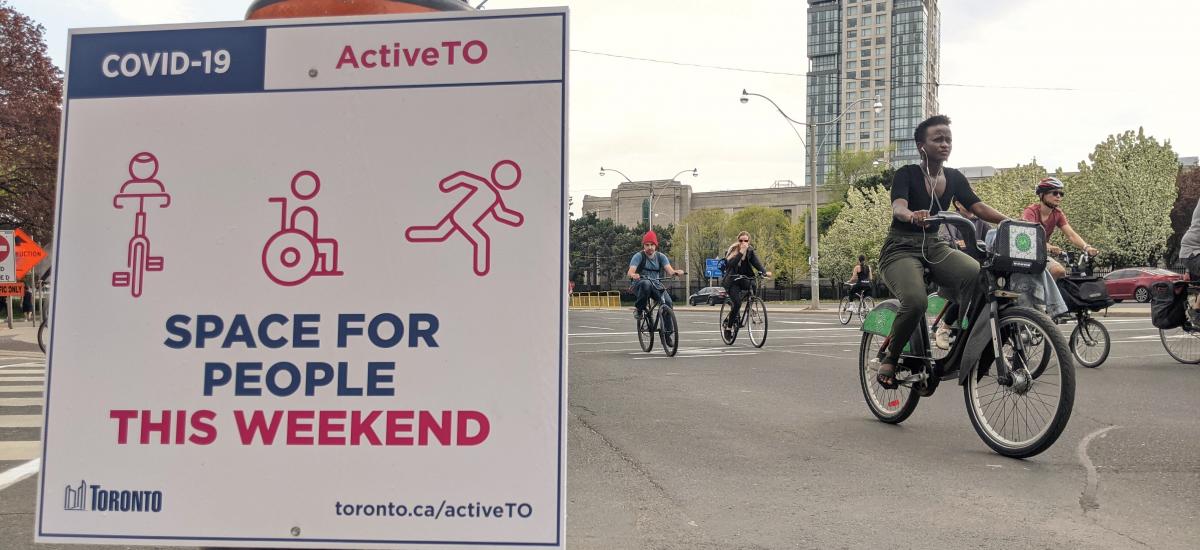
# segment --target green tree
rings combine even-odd
[[[681,223],[680,230],[686,232],[688,248],[691,264],[685,268],[691,274],[699,277],[703,276],[706,258],[716,258],[722,256],[725,249],[733,241],[733,236],[727,233],[727,227],[730,216],[720,209],[703,209],[691,212]],[[683,261],[682,257],[676,261]]]
[[[848,192],[846,205],[832,225],[827,235],[819,241],[821,275],[842,280],[848,279],[858,256],[865,255],[873,266],[877,266],[879,254],[892,219],[890,191],[881,186],[863,189],[854,188]]]
[[[1169,265],[1175,265],[1179,260],[1179,251],[1181,238],[1190,226],[1194,211],[1200,198],[1200,169],[1193,169],[1181,171],[1177,180],[1177,198],[1170,215],[1172,230],[1172,234],[1168,241],[1167,250],[1165,256]]]
[[[809,247],[805,238],[805,225],[802,220],[798,222],[790,224],[787,234],[783,237],[781,253],[772,268],[781,284],[788,284],[802,279],[809,272]]]
[[[1033,159],[1030,163],[1003,170],[993,176],[973,185],[974,190],[981,200],[1007,216],[1019,219],[1024,208],[1036,201],[1035,189],[1037,184],[1048,172]]]
[[[1073,227],[1090,244],[1100,249],[1105,263],[1119,266],[1138,265],[1158,259],[1166,250],[1171,231],[1170,213],[1178,194],[1176,182],[1179,171],[1178,158],[1168,142],[1160,143],[1140,128],[1137,132],[1131,131],[1112,136],[1098,145],[1085,162],[1079,163],[1079,174],[1069,181],[1063,204]]]
[[[4,0],[0,0],[0,225],[22,227],[37,241],[47,245],[52,239],[59,128],[61,117],[62,85],[61,73],[52,63],[46,53],[43,28],[15,10]]]
[[[751,206],[737,212],[730,217],[726,232],[730,237],[729,242],[719,251],[723,254],[740,230],[749,232],[758,255],[766,268],[773,271],[778,269],[777,264],[783,256],[791,224],[789,219],[781,210],[760,206]]]

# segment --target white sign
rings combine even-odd
[[[563,547],[565,543],[566,267],[566,9],[551,9],[83,30],[71,33],[54,277],[55,331],[50,352],[37,542],[306,548]]]
[[[10,230],[0,231],[0,283],[5,282],[16,282],[16,244],[14,232]]]

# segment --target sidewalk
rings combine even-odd
[[[26,352],[31,351],[40,353],[37,343],[38,326],[31,326],[29,322],[25,321],[22,322],[14,321],[14,329],[8,329],[6,323],[0,321],[0,350],[9,351],[17,351]]]

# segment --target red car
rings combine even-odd
[[[1118,303],[1126,299],[1132,299],[1138,302],[1148,302],[1150,298],[1150,286],[1154,283],[1162,281],[1166,282],[1183,280],[1185,276],[1166,269],[1149,267],[1141,267],[1137,268],[1128,268],[1116,270],[1105,276],[1105,284],[1110,297]]]

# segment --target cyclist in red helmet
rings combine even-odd
[[[1061,209],[1061,202],[1064,195],[1064,184],[1058,179],[1054,177],[1045,177],[1037,185],[1035,191],[1039,200],[1026,208],[1021,215],[1023,220],[1042,224],[1047,238],[1047,250],[1053,255],[1061,254],[1061,248],[1048,242],[1056,228],[1061,228],[1070,242],[1092,257],[1100,253],[1097,249],[1087,244],[1070,225],[1065,214]],[[1066,276],[1066,269],[1053,258],[1049,258],[1047,266],[1054,279],[1060,279]]]

